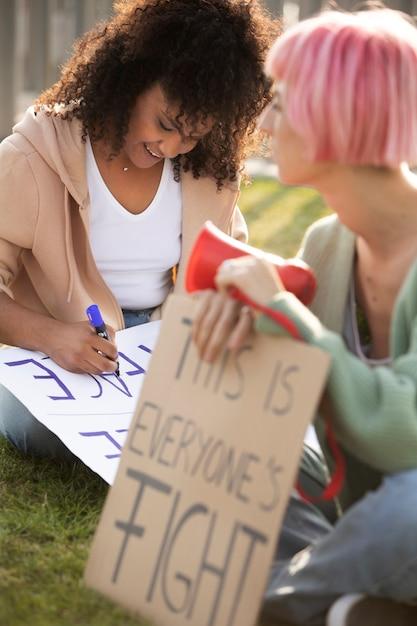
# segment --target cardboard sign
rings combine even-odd
[[[110,491],[93,544],[86,572],[86,582],[134,612],[151,619],[159,626],[251,626],[255,623],[282,519],[295,477],[305,431],[315,412],[327,371],[329,357],[319,350],[289,339],[257,335],[233,358],[226,350],[212,366],[200,361],[191,339],[191,326],[195,303],[188,297],[171,296],[161,327],[161,331],[130,427],[114,484]]]

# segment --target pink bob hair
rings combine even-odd
[[[312,161],[333,161],[346,164],[397,167],[401,162],[417,165],[417,30],[403,14],[389,9],[361,11],[355,14],[330,11],[304,21],[290,28],[273,44],[266,62],[266,71],[275,80],[283,82],[283,99],[289,122],[294,129],[306,142]]]

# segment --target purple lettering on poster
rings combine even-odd
[[[122,358],[136,369],[129,371],[124,372],[129,376],[132,376],[145,373],[145,370],[140,365],[136,363],[125,354],[123,352],[119,352],[119,361],[121,356],[121,358]]]
[[[121,392],[128,397],[133,397],[129,390],[126,384],[121,377],[119,377],[113,372],[109,373],[100,374],[99,377],[104,380],[110,384],[116,389]]]
[[[152,353],[152,350],[146,346],[142,344],[141,344],[137,347],[140,349],[141,349],[146,352],[150,354]]]
[[[32,375],[36,379],[49,379],[54,380],[65,393],[65,396],[47,396],[53,400],[75,400],[75,398],[71,392],[65,384],[59,378],[56,373],[34,359],[31,358],[18,361],[11,362],[7,362],[4,364],[12,367],[17,366],[26,365],[30,363],[38,367],[47,373],[47,375]]]
[[[103,431],[87,432],[79,432],[80,435],[84,437],[104,437],[114,445],[119,451],[118,453],[111,454],[107,454],[104,456],[108,459],[120,458],[121,454],[122,445],[120,445],[118,441],[107,431]],[[127,429],[118,429],[114,431],[117,433],[123,433],[127,432]]]
[[[95,381],[98,387],[98,393],[95,395],[91,395],[90,397],[94,399],[101,397],[103,393],[103,389],[101,383],[97,380],[95,376],[91,374],[86,374],[89,376]]]

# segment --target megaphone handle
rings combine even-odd
[[[242,291],[235,287],[231,287],[228,292],[231,297],[261,312],[270,318],[283,328],[289,335],[298,340],[303,340],[303,338],[299,332],[297,327],[294,322],[282,313],[264,305],[258,303],[250,298]]]
[[[335,499],[340,493],[344,483],[346,472],[346,462],[342,451],[336,439],[333,428],[330,416],[326,413],[325,418],[325,430],[328,447],[333,456],[334,464],[334,470],[327,485],[318,496],[313,497],[308,494],[302,489],[301,484],[297,481],[296,488],[302,498],[308,502],[313,503]]]
[[[309,496],[301,487],[298,482],[296,486],[297,490],[302,498],[306,501],[311,503],[330,500],[336,498],[339,494],[343,486],[346,472],[346,466],[345,459],[336,439],[329,413],[327,413],[325,417],[326,437],[335,462],[335,468],[326,487],[319,496],[313,497]],[[303,340],[295,324],[285,315],[266,306],[261,305],[250,298],[236,287],[231,287],[228,292],[230,296],[265,314],[281,326],[294,338],[298,340]]]

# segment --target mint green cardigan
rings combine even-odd
[[[347,465],[346,481],[340,500],[344,509],[361,497],[370,489],[377,487],[383,475],[417,467],[417,262],[413,264],[403,284],[396,302],[390,330],[390,354],[393,360],[391,366],[368,367],[347,349],[341,335],[354,258],[355,237],[334,215],[317,221],[306,233],[300,255],[315,271],[318,283],[317,294],[309,310],[289,292],[278,293],[269,305],[292,319],[307,342],[328,352],[332,358],[326,391],[331,402],[334,429],[345,456]],[[315,425],[318,437],[330,469],[334,467],[325,441],[323,418],[318,414]],[[261,332],[280,334],[282,330],[269,318],[261,316],[256,323]]]

